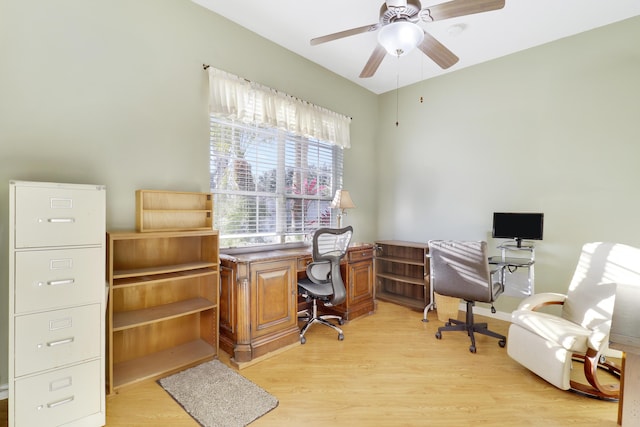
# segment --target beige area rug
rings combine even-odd
[[[270,411],[278,405],[278,400],[273,396],[218,360],[214,360],[161,379],[157,381],[190,415],[204,427],[226,427],[245,426]]]

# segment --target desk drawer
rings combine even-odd
[[[312,262],[312,258],[310,257],[305,257],[303,258],[298,258],[297,261],[297,271],[306,271],[307,266]]]
[[[16,377],[77,362],[99,356],[101,348],[101,312],[99,303],[70,309],[53,311],[30,315],[18,316],[15,321],[15,373]]]
[[[103,244],[105,237],[104,233],[105,215],[105,191],[98,191],[94,189],[75,189],[56,187],[17,186],[15,190],[16,209],[15,220],[15,248],[23,248],[99,244]]]
[[[373,258],[373,248],[365,248],[367,249],[362,249],[350,250],[347,255],[350,263],[356,262]]]
[[[15,426],[59,426],[101,411],[101,378],[100,361],[96,360],[83,364],[15,381],[15,402],[9,402],[15,407]]]
[[[15,312],[20,313],[95,302],[100,301],[104,290],[104,271],[105,265],[103,248],[78,249],[51,250],[16,252],[15,257]]]

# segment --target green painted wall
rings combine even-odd
[[[589,241],[613,241],[640,246],[640,202],[638,186],[640,182],[640,150],[638,121],[640,117],[640,47],[640,16],[628,20],[455,72],[380,96],[381,110],[378,131],[378,166],[388,173],[377,175],[379,237],[426,241],[433,239],[487,240],[495,255],[498,242],[491,239],[492,215],[494,211],[545,212],[544,240],[536,245],[535,291],[565,291],[576,264],[581,246]],[[502,297],[497,306],[499,310],[510,312],[520,300]],[[399,111],[400,125],[395,128],[396,107]]]

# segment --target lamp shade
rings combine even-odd
[[[346,209],[354,208],[356,207],[352,200],[350,196],[349,191],[345,190],[337,190],[334,198],[331,203],[331,208]]]
[[[397,21],[383,26],[378,35],[378,41],[385,49],[389,54],[400,57],[407,54],[423,41],[424,37],[424,32],[420,26],[408,21]]]

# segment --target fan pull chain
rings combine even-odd
[[[396,88],[396,120],[395,124],[397,128],[399,125],[399,79],[400,59],[400,55],[398,55],[397,60],[397,67]]]
[[[396,120],[395,124],[397,128],[399,125],[399,76],[397,76],[396,95]]]
[[[421,65],[421,82],[424,82],[424,58],[422,58],[420,63]],[[419,102],[422,103],[423,103],[424,99],[423,96],[420,96],[419,98]]]

